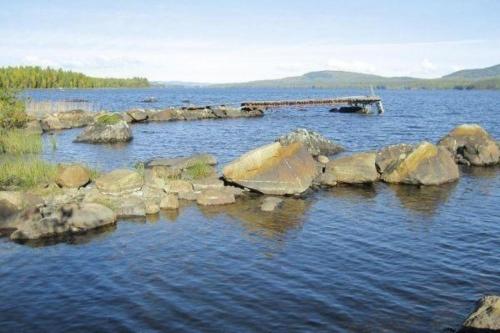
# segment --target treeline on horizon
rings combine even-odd
[[[38,66],[21,66],[17,67],[6,67],[0,68],[0,88],[18,89],[57,88],[125,88],[150,87],[149,81],[145,78],[136,77],[123,79],[119,78],[100,78],[92,77],[76,72],[59,69],[53,69],[49,67],[45,68]]]

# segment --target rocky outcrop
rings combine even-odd
[[[121,196],[135,192],[141,190],[144,182],[142,176],[137,172],[132,170],[124,169],[118,169],[103,175],[96,179],[95,183],[97,188],[101,193],[106,194],[117,196]]]
[[[47,206],[38,208],[30,209],[20,214],[12,224],[16,230],[9,236],[13,240],[33,240],[37,239],[57,236],[65,234],[70,234],[79,233],[113,224],[116,222],[116,215],[108,208],[102,205],[91,203],[84,203],[78,204],[69,204],[58,207],[53,207]]]
[[[44,117],[41,121],[41,126],[44,131],[49,131],[67,129],[82,127],[88,126],[94,122],[95,113],[82,110],[73,110],[71,111],[67,111],[55,113],[49,115]]]
[[[82,132],[73,142],[90,143],[96,144],[111,143],[126,142],[131,141],[133,137],[131,129],[127,122],[121,120],[117,122],[112,124],[110,124],[97,122],[85,128]]]
[[[388,166],[384,169],[381,177],[383,181],[390,183],[398,183],[420,185],[437,185],[454,181],[459,178],[459,170],[451,155],[445,148],[436,146],[428,142],[422,142],[409,153],[398,156],[396,156],[392,162],[388,163]]]
[[[57,184],[61,187],[72,188],[78,188],[84,186],[90,182],[90,173],[88,169],[80,165],[74,164],[76,165],[59,165],[57,171],[57,175],[55,180]]]
[[[337,182],[351,184],[371,183],[378,180],[380,176],[376,169],[375,163],[376,157],[376,153],[368,152],[363,153],[357,153],[349,156],[336,159],[329,162],[326,166],[324,174],[321,178],[321,182],[326,185],[333,185]]]
[[[478,166],[482,166],[491,165],[499,163],[500,157],[500,150],[495,140],[482,128],[476,124],[465,124],[459,126],[454,129],[438,142],[438,145],[445,148],[452,153],[456,161],[463,164]]]
[[[227,165],[223,170],[224,178],[228,181],[250,189],[256,191],[266,194],[279,195],[300,194],[307,190],[311,185],[313,180],[317,174],[316,163],[304,145],[300,143],[294,143],[284,146],[278,142],[275,142],[258,148],[246,153],[236,160]]]
[[[292,143],[298,142],[302,143],[313,156],[324,155],[332,155],[344,151],[344,148],[328,139],[319,133],[314,131],[302,128],[299,128],[275,140],[285,146]]]
[[[500,296],[484,296],[477,302],[476,307],[473,311],[463,323],[459,333],[500,332]]]
[[[154,110],[148,112],[148,121],[172,121],[195,120],[211,119],[230,118],[242,118],[263,116],[263,111],[259,109],[253,109],[249,110],[238,108],[228,108],[224,106],[214,107],[209,106],[205,107],[186,107],[179,109],[168,109],[156,111]]]

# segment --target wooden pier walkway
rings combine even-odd
[[[347,97],[339,97],[328,99],[293,100],[269,101],[249,101],[241,103],[241,107],[257,107],[266,108],[290,106],[309,106],[322,105],[337,106],[344,105],[357,107],[359,106],[364,107],[375,104],[378,110],[378,113],[383,113],[384,111],[381,98],[378,96],[349,96]]]

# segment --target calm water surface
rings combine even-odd
[[[116,227],[100,233],[76,237],[63,243],[25,246],[0,238],[0,331],[49,332],[65,331],[288,332],[444,332],[459,325],[481,295],[500,292],[500,167],[490,168],[463,168],[459,182],[440,187],[391,186],[381,183],[366,187],[340,187],[313,193],[301,199],[287,199],[283,210],[275,213],[260,213],[252,202],[241,202],[227,207],[201,208],[186,204],[176,213],[162,214],[157,219],[121,221]],[[126,166],[157,156],[176,156],[202,152],[214,153],[222,164],[297,127],[314,129],[343,144],[351,151],[369,150],[400,142],[436,141],[456,125],[469,122],[479,123],[498,139],[500,135],[500,93],[488,91],[381,91],[387,112],[382,116],[331,114],[324,108],[272,110],[260,119],[215,120],[134,125],[134,141],[124,146],[99,146],[71,143],[81,129],[57,133],[57,150],[47,147],[43,156],[52,161],[82,161],[105,170]],[[37,100],[83,98],[113,111],[144,105],[137,101],[153,95],[159,99],[152,107],[180,105],[187,99],[194,104],[238,103],[244,100],[324,97],[365,93],[353,90],[148,89],[140,90],[109,90],[32,91],[25,93]]]

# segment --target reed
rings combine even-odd
[[[35,187],[40,185],[53,183],[56,176],[57,166],[42,160],[37,156],[3,156],[0,160],[0,189],[10,189],[14,188],[19,189],[26,189]]]
[[[34,154],[42,152],[42,142],[40,134],[29,132],[25,130],[21,129],[0,129],[0,153],[11,154],[15,155],[26,154]]]

